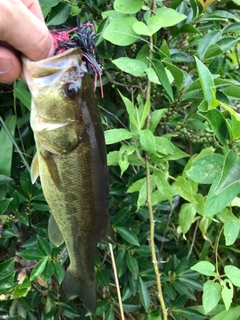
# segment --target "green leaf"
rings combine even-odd
[[[134,182],[127,190],[128,193],[139,192],[143,185],[146,185],[146,178],[141,178],[143,179],[140,179]]]
[[[45,267],[41,274],[41,279],[45,282],[46,282],[51,278],[54,273],[54,266],[53,261],[47,260],[46,266]]]
[[[240,181],[240,159],[237,154],[233,150],[229,150],[229,151],[226,156],[225,159],[220,179],[215,190],[215,194],[219,194],[228,187]]]
[[[129,3],[129,0],[115,0],[114,3],[114,9],[118,12],[122,13],[131,14],[138,12],[142,7],[144,5],[144,1],[142,0],[131,0]]]
[[[159,110],[155,110],[151,113],[150,120],[150,125],[149,129],[153,132],[154,132],[162,117],[167,110],[168,109],[161,109]]]
[[[152,34],[152,32],[151,32],[146,24],[140,21],[136,21],[133,25],[132,27],[133,27],[134,32],[135,32],[140,35],[146,35],[151,36]]]
[[[153,134],[150,130],[146,129],[144,129],[139,131],[139,135],[141,148],[145,151],[155,154],[156,154],[156,147],[155,138]]]
[[[215,266],[211,263],[207,261],[201,261],[195,264],[195,265],[191,267],[191,270],[197,271],[199,273],[208,276],[212,276],[216,277],[217,275],[217,273],[215,271]]]
[[[128,229],[124,227],[116,227],[117,233],[119,233],[123,239],[124,239],[129,243],[136,246],[140,246],[137,236],[133,232]]]
[[[80,316],[79,312],[75,308],[68,304],[63,302],[58,302],[58,304],[60,307],[64,315],[69,318],[72,319],[77,318],[75,317]]]
[[[137,110],[129,99],[122,95],[120,91],[118,91],[124,103],[129,116],[130,122],[135,127],[140,129],[139,118]]]
[[[183,198],[188,201],[192,203],[197,203],[197,202],[194,196],[194,192],[193,192],[191,184],[185,179],[183,177],[179,176],[176,181],[173,185],[173,192],[174,194],[178,194]]]
[[[13,198],[6,198],[1,200],[0,201],[0,215],[1,215],[6,212],[7,209],[10,203],[12,202]]]
[[[240,269],[236,267],[231,265],[228,265],[224,267],[224,271],[226,275],[232,283],[235,286],[240,287]]]
[[[131,138],[135,135],[133,133],[123,128],[119,128],[121,129],[113,129],[107,130],[104,132],[105,138],[105,143],[108,145],[113,144],[119,142],[123,140],[126,140]]]
[[[119,278],[125,273],[127,269],[126,256],[126,251],[122,250],[121,249],[118,253],[117,257],[116,258],[116,263],[117,271]]]
[[[52,9],[49,17],[47,22],[47,26],[58,25],[62,24],[66,21],[69,16],[71,10],[71,6],[68,4],[67,4],[60,2],[59,4]]]
[[[240,191],[240,183],[236,183],[236,184],[230,186],[221,192],[221,194],[216,195],[215,192],[216,187],[218,182],[217,178],[213,183],[208,193],[206,201],[206,205],[204,215],[207,216],[211,216],[219,212],[225,207],[230,204],[233,199],[237,196]]]
[[[112,60],[112,63],[116,65],[119,69],[127,73],[131,74],[136,77],[143,77],[147,74],[145,74],[145,70],[147,69],[147,65],[143,62],[139,60],[126,57],[122,57],[114,60]]]
[[[127,169],[129,165],[128,157],[136,150],[135,146],[131,145],[122,145],[120,149],[118,155],[119,155],[118,162],[119,165],[121,169],[121,177],[123,174]]]
[[[212,74],[211,73],[205,65],[196,57],[195,58],[196,62],[198,71],[198,73],[202,88],[204,95],[205,98],[208,103],[208,104],[210,107],[212,103],[214,98],[213,92],[215,91],[215,86]]]
[[[220,174],[223,166],[224,158],[222,155],[218,154],[211,154],[201,158],[194,162],[193,163],[190,169],[186,171],[188,177],[194,181],[198,183],[205,184],[210,184],[214,181],[217,176],[218,178]]]
[[[10,275],[14,272],[14,259],[12,259],[14,258],[10,259],[1,263],[0,264],[0,280],[2,280]]]
[[[52,250],[49,242],[43,238],[38,235],[35,237],[37,238],[37,242],[38,248],[41,252],[43,254],[46,256],[52,257],[51,256],[51,252]]]
[[[210,45],[215,44],[220,38],[221,40],[221,32],[219,31],[211,31],[209,32],[208,32],[199,44],[198,48],[198,52],[201,59],[203,59]]]
[[[132,27],[135,22],[137,22],[137,19],[131,16],[120,17],[115,19],[111,21],[109,25],[107,26],[103,35],[103,38],[107,40],[116,45],[123,46],[127,46],[131,44],[137,40],[139,36],[134,31]]]
[[[17,217],[18,217],[18,220],[22,222],[24,224],[28,226],[29,226],[29,216],[24,212],[20,212]]]
[[[170,8],[164,7],[160,8],[158,8],[155,13],[155,16],[151,16],[147,21],[148,28],[151,34],[149,35],[152,35],[164,27],[169,27],[177,24],[187,18],[188,17]]]
[[[239,38],[231,37],[225,37],[221,38],[218,42],[217,40],[217,45],[220,47],[223,52],[226,52],[230,50],[239,42]]]
[[[39,250],[31,248],[28,248],[20,252],[16,253],[19,256],[27,260],[39,260],[45,258],[44,256]]]
[[[175,148],[173,144],[167,139],[163,137],[161,137],[155,136],[156,149],[158,153],[167,155],[171,154],[172,156],[174,153]]]
[[[159,80],[169,97],[171,102],[173,102],[173,95],[172,88],[170,83],[165,69],[163,65],[160,60],[155,59],[151,59],[153,60],[150,60],[153,66],[154,70],[155,70]]]
[[[55,269],[54,273],[58,281],[59,285],[61,284],[64,278],[65,274],[64,270],[61,264],[57,261],[53,261],[54,267],[54,271]]]
[[[228,280],[226,279],[221,282],[222,288],[222,293],[221,291],[222,298],[226,309],[227,311],[230,307],[232,303],[233,295],[233,286],[231,282]]]
[[[184,235],[187,233],[191,226],[193,222],[193,220],[196,214],[195,206],[192,203],[182,204],[179,214],[179,223],[181,230]]]
[[[137,280],[139,275],[139,271],[138,264],[137,260],[132,256],[130,252],[127,252],[126,259],[126,261],[128,268],[133,275],[135,280]]]
[[[226,121],[226,120],[223,115],[220,111],[216,109],[212,109],[204,112],[198,111],[198,115],[199,114],[203,117],[208,120],[211,125],[213,131],[217,138],[223,145],[227,145],[228,141],[228,127]]]
[[[228,246],[232,245],[236,240],[238,238],[239,232],[239,221],[236,219],[227,218],[224,224],[224,228],[225,244]]]
[[[43,259],[38,262],[33,269],[30,276],[30,281],[31,281],[40,276],[44,270],[46,266],[48,259],[48,257],[47,257]]]
[[[15,96],[25,105],[28,110],[32,109],[31,108],[31,96],[30,92],[26,89],[22,87],[17,87],[15,86],[13,91],[14,95]]]
[[[238,320],[240,315],[240,306],[238,306],[236,307],[230,308],[230,309],[226,311],[226,310],[219,313],[210,319],[213,320],[221,320],[225,319],[230,320]]]
[[[174,65],[170,63],[167,61],[163,61],[163,62],[166,66],[169,71],[170,71],[173,76],[175,81],[178,88],[179,91],[182,87],[184,78],[184,74],[182,70]]]
[[[141,302],[146,312],[148,312],[149,307],[150,303],[150,295],[147,287],[145,283],[141,278],[140,276],[138,284],[139,286],[139,294]]]
[[[216,307],[221,297],[221,287],[219,283],[212,280],[208,280],[208,281],[204,283],[203,292],[203,304],[204,310],[206,314],[212,310]]]
[[[105,315],[105,318],[103,319],[108,320],[114,320],[114,313],[113,308],[111,305]]]
[[[147,117],[148,117],[150,110],[151,106],[151,102],[149,98],[148,98],[142,108],[141,109],[139,105],[139,112],[140,124],[140,128],[141,130],[144,125]]]
[[[0,185],[8,184],[9,182],[13,181],[13,179],[5,175],[0,174]]]
[[[155,179],[156,186],[158,190],[152,194],[152,199],[153,205],[160,201],[167,200],[172,204],[172,196],[173,198],[171,186],[169,184],[167,180],[167,177],[161,172],[157,170],[154,170],[153,176]],[[157,197],[157,202],[153,199],[156,197],[156,193],[157,191],[158,199]]]

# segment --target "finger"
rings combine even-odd
[[[52,39],[50,33],[42,19],[35,16],[25,5],[22,1],[18,0],[11,0],[7,1],[3,0],[0,0],[0,31],[1,39],[7,42],[17,50],[21,52],[25,55],[32,60],[40,60],[45,58],[53,54],[54,50]],[[29,7],[34,10],[39,16],[38,6],[32,1],[28,0],[24,0]]]
[[[0,82],[3,83],[9,83],[14,81],[20,76],[22,68],[20,61],[17,57],[16,52],[14,53],[13,49],[11,49],[4,47],[0,47]]]
[[[22,0],[23,4],[38,18],[42,21],[44,22],[44,18],[42,14],[41,8],[38,0]]]

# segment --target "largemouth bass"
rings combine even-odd
[[[81,57],[82,53],[80,49],[69,49],[63,53],[47,59],[35,62],[23,57],[24,71],[26,80],[32,95],[31,118],[31,124],[36,144],[37,153],[33,160],[31,168],[31,176],[33,184],[40,174],[43,192],[51,210],[48,229],[50,241],[57,247],[65,241],[70,260],[70,264],[66,272],[62,287],[67,296],[80,295],[87,309],[94,314],[96,309],[96,283],[94,271],[95,254],[97,243],[104,238],[112,237],[108,211],[108,173],[107,169],[105,144],[102,126],[97,103],[95,99],[90,76]]]

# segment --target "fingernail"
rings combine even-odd
[[[2,74],[6,73],[11,69],[12,65],[11,60],[3,58],[0,58],[0,74]]]

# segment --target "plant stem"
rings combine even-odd
[[[111,257],[114,273],[116,285],[118,298],[119,302],[119,304],[121,315],[121,319],[124,320],[125,320],[124,312],[123,308],[121,295],[119,283],[118,278],[116,266],[115,259],[113,251],[112,245],[113,244],[109,243],[110,253],[111,253]]]

